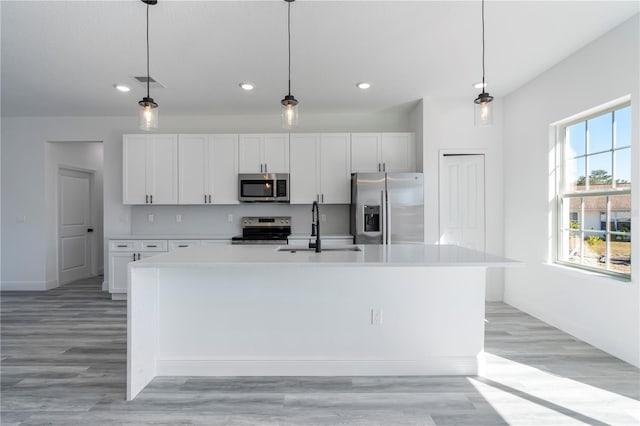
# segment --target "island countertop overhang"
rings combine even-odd
[[[506,258],[479,251],[451,245],[411,244],[394,244],[390,245],[358,245],[359,251],[324,251],[320,253],[301,250],[293,252],[279,251],[279,246],[246,246],[194,247],[177,250],[130,264],[132,268],[156,268],[193,266],[194,267],[238,266],[255,265],[317,265],[335,266],[438,267],[506,267],[517,266],[519,262]],[[281,246],[287,249],[294,249],[287,246]]]

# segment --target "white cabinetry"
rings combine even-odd
[[[292,134],[290,146],[291,166],[291,189],[290,200],[291,204],[310,204],[314,201],[327,204],[350,204],[350,166],[351,162],[350,137],[349,133],[327,133],[325,134]]]
[[[114,299],[120,298],[124,298],[127,292],[127,282],[128,278],[127,271],[127,266],[129,262],[138,261],[167,251],[167,240],[110,240],[109,245],[109,291]]]
[[[177,155],[177,135],[160,134],[148,135],[123,135],[123,204],[177,204],[178,200]]]
[[[237,188],[238,139],[236,134],[196,135],[179,135],[178,144],[179,204],[238,204]]]
[[[240,134],[238,146],[239,152],[239,173],[289,173],[289,134]]]
[[[402,133],[355,133],[351,134],[351,172],[416,172],[416,150],[415,133]]]

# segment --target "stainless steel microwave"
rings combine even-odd
[[[289,173],[253,173],[251,174],[238,174],[239,187],[238,194],[240,202],[280,202],[289,203]]]

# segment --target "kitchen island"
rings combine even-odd
[[[395,245],[369,245],[330,249],[317,253],[299,248],[268,246],[231,246],[187,248],[129,264],[127,399],[131,400],[156,376],[207,376],[274,375],[278,376],[395,375],[464,375],[477,373],[484,339],[485,268],[511,266],[518,262],[459,247],[417,244]]]

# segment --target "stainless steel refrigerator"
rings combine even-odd
[[[355,244],[383,244],[424,242],[424,208],[423,204],[424,182],[423,173],[353,173],[351,185],[350,230],[355,239]]]

